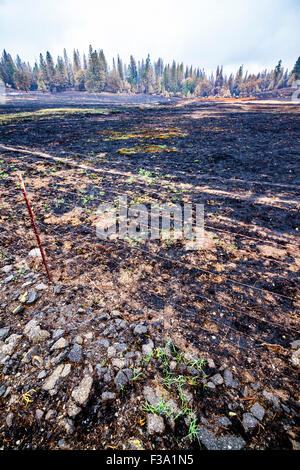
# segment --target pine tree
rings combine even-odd
[[[12,58],[10,54],[3,50],[3,54],[1,60],[1,75],[2,79],[6,86],[9,86],[14,87],[14,75],[16,71],[16,67]]]
[[[299,80],[300,78],[300,58],[299,56],[292,71],[293,76],[294,74],[294,79],[297,80]]]
[[[19,90],[25,90],[26,92],[30,89],[31,81],[31,70],[29,66],[25,63],[22,63],[20,58],[21,57],[17,56],[16,63],[16,69],[13,76],[14,86]]]
[[[117,61],[117,66],[119,75],[122,81],[124,80],[124,73],[122,60],[120,58],[118,54]]]
[[[52,57],[49,51],[47,51],[46,54],[46,67],[48,80],[47,80],[46,84],[47,90],[48,88],[51,92],[54,91],[55,85],[54,80],[55,82],[55,71],[54,62]]]
[[[240,66],[235,78],[234,83],[233,90],[233,94],[234,96],[238,96],[240,95],[243,81],[243,66]]]
[[[138,78],[137,67],[136,62],[132,55],[130,57],[130,62],[128,66],[128,72],[127,79],[130,85],[131,85],[131,89],[134,90],[137,84]]]
[[[74,49],[73,54],[73,65],[74,75],[78,73],[81,69],[81,64],[79,51]]]
[[[47,68],[46,63],[44,59],[42,54],[40,52],[39,62],[39,66],[38,85],[38,89],[42,91],[46,91],[48,86],[48,80],[49,82]]]
[[[67,88],[69,84],[69,80],[66,69],[65,65],[65,61],[61,58],[63,57],[58,57],[57,62],[55,73],[54,83],[56,92],[57,91],[63,91]]]
[[[144,90],[142,90],[146,93],[153,93],[153,69],[151,64],[150,55],[148,54],[142,76],[142,82]]]

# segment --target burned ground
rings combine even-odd
[[[61,329],[61,318],[67,310],[68,335],[85,334],[93,330],[93,341],[101,339],[97,316],[100,307],[106,312],[118,311],[121,318],[134,328],[138,321],[147,324],[148,334],[141,339],[143,345],[151,336],[157,350],[170,341],[184,352],[214,361],[214,367],[205,369],[208,378],[194,389],[193,407],[199,421],[209,420],[212,431],[215,414],[232,416],[232,431],[244,438],[248,448],[290,448],[296,440],[297,365],[290,344],[298,339],[299,311],[298,275],[300,262],[299,241],[299,177],[297,173],[299,149],[299,106],[286,103],[268,104],[257,101],[237,101],[153,103],[147,106],[110,102],[81,105],[73,102],[45,106],[37,102],[10,103],[0,113],[1,159],[1,266],[11,265],[17,273],[9,283],[2,282],[0,325],[21,332],[29,321],[41,312],[44,329]],[[100,203],[113,201],[126,194],[130,203],[155,204],[181,202],[203,203],[205,207],[205,240],[203,250],[187,251],[182,241],[168,239],[164,241],[98,240],[95,229],[96,211]],[[136,381],[134,390],[118,398],[117,408],[125,423],[119,433],[119,421],[112,416],[115,409],[104,412],[106,431],[100,425],[103,415],[91,412],[97,401],[97,385],[87,404],[76,418],[70,444],[72,448],[113,447],[122,448],[131,436],[138,434],[145,448],[184,448],[187,444],[184,420],[158,437],[145,435],[142,411],[137,421],[133,403],[158,373],[153,356],[142,379]],[[12,313],[20,304],[25,274],[22,264],[35,243],[16,177],[21,169],[40,231],[55,284],[64,287],[59,297],[50,288],[19,314]],[[34,419],[35,403],[29,408],[30,438],[20,431],[18,438],[4,428],[6,446],[14,447],[16,439],[29,446],[55,448],[60,431],[52,428],[48,437],[35,435],[39,427]],[[242,416],[257,402],[266,408],[267,421],[250,433],[244,428]],[[238,388],[221,384],[211,389],[206,386],[210,376],[221,369],[233,371],[240,384]],[[86,359],[85,367],[95,367],[100,363],[96,354]],[[266,397],[269,393],[279,401],[281,406],[272,408]],[[30,272],[44,274],[39,262],[29,266]],[[28,386],[34,389],[38,387],[27,369]],[[2,410],[5,416],[9,394],[2,399]],[[46,391],[38,399],[48,407]],[[84,317],[77,312],[81,309],[88,311]],[[89,440],[84,435],[88,422]],[[124,341],[136,343],[124,334]],[[91,343],[89,351],[95,351],[96,346]],[[15,364],[10,371],[18,372]]]

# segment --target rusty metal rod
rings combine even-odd
[[[20,184],[20,185],[26,204],[31,220],[32,224],[34,230],[38,245],[46,271],[49,281],[52,281],[44,251],[41,242],[38,230],[35,222],[34,215],[29,202],[24,183],[21,173],[19,173],[18,176]]]

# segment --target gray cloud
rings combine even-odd
[[[54,55],[61,54],[64,47],[71,53],[74,46],[82,51],[87,49],[91,42],[95,48],[102,48],[110,59],[118,53],[126,61],[131,53],[139,60],[149,52],[152,58],[162,57],[167,61],[176,60],[211,70],[222,63],[227,71],[237,68],[240,64],[244,64],[246,69],[253,71],[273,67],[280,58],[286,67],[292,67],[300,53],[299,42],[300,4],[299,0],[190,0],[186,2],[174,0],[153,0],[149,3],[138,0],[115,0],[110,3],[98,0],[42,0],[0,0],[0,46],[15,55],[19,53],[21,57],[32,62],[37,59],[40,51],[45,52],[48,48]]]

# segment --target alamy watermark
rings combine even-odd
[[[144,240],[164,240],[171,243],[177,240],[183,240],[186,250],[197,250],[203,248],[204,234],[204,204],[198,204],[187,203],[179,204],[161,204],[160,206],[148,204],[129,204],[127,196],[121,196],[113,203],[103,203],[98,207],[97,212],[96,233],[97,237],[103,240],[115,240],[119,239],[135,241]]]

